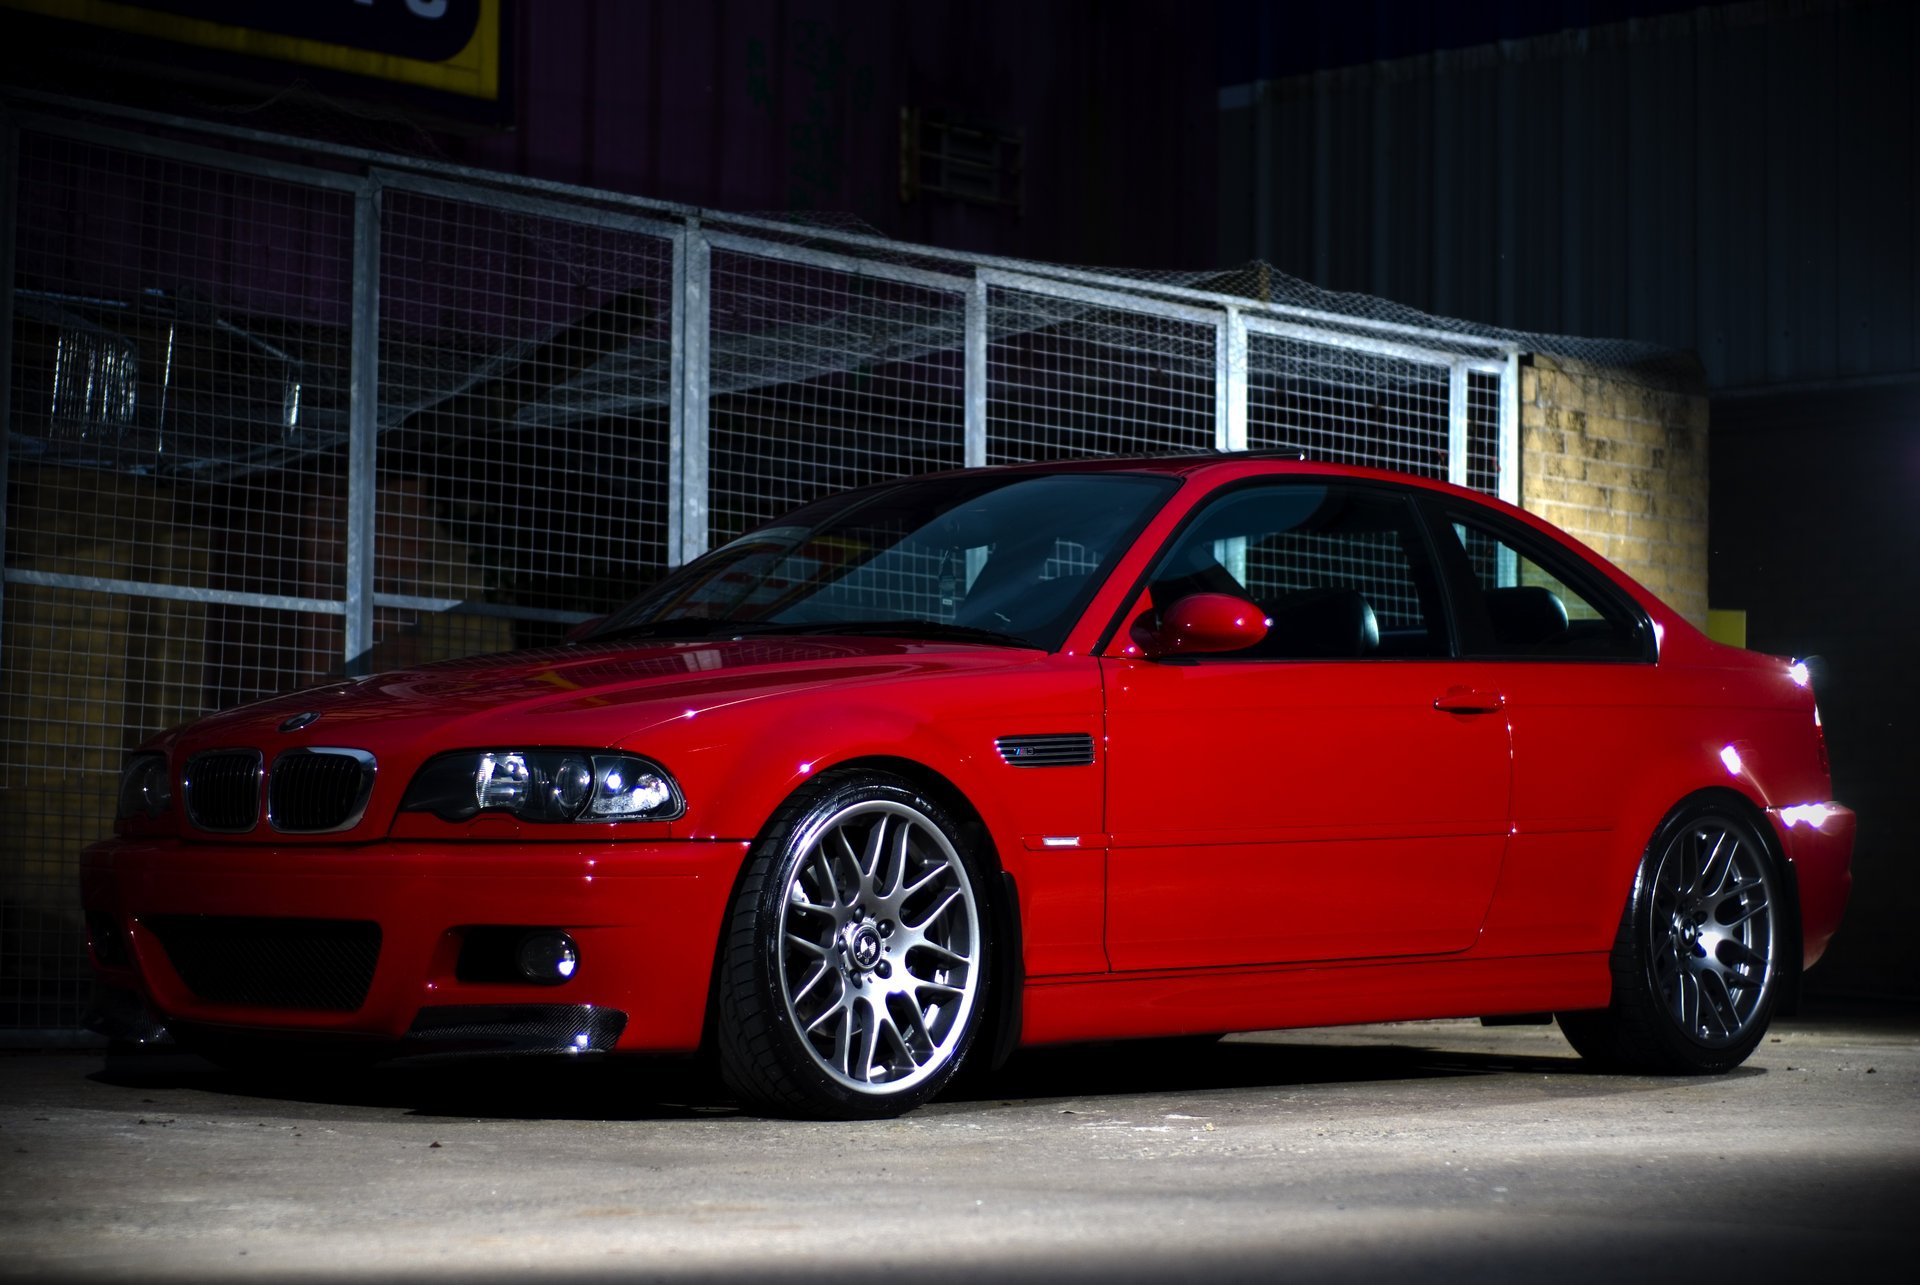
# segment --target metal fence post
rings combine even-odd
[[[1456,486],[1467,486],[1469,479],[1469,372],[1465,363],[1455,362],[1449,368],[1447,480]]]
[[[350,360],[345,604],[343,658],[350,673],[374,643],[374,590],[379,388],[379,301],[381,201],[379,183],[370,177],[355,197],[352,291],[352,326]]]
[[[965,467],[981,467],[987,463],[988,319],[988,285],[976,274],[966,294],[964,325],[964,394],[963,463]]]
[[[1517,506],[1521,499],[1521,456],[1519,444],[1520,396],[1520,354],[1512,351],[1507,357],[1500,379],[1497,451],[1497,497]]]
[[[670,342],[668,514],[667,562],[671,566],[679,566],[706,551],[709,537],[709,440],[711,247],[695,219],[689,219],[683,232],[675,238],[671,290],[674,311]]]
[[[1227,451],[1245,450],[1248,443],[1248,345],[1245,318],[1239,309],[1230,307],[1225,310],[1220,336],[1216,376],[1217,418],[1216,444],[1219,449]]]

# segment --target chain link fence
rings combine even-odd
[[[11,286],[0,306],[5,541],[0,613],[0,1029],[16,1040],[75,1029],[89,988],[75,889],[77,851],[108,832],[120,757],[152,733],[204,713],[328,677],[552,641],[571,623],[608,610],[677,563],[827,491],[905,473],[1077,455],[1280,448],[1444,478],[1516,498],[1517,354],[1553,346],[1315,290],[1257,265],[1233,274],[1132,274],[998,260],[888,242],[861,228],[713,214],[329,145],[28,97],[8,104],[0,191],[0,263]]]

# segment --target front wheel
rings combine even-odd
[[[984,900],[985,878],[945,812],[906,781],[887,774],[857,771],[824,775],[788,800],[751,852],[723,942],[717,1037],[723,1079],[747,1106],[771,1113],[810,1118],[881,1118],[907,1111],[937,1093],[959,1067],[981,1023],[989,979],[990,918]]]
[[[1739,811],[1720,803],[1696,802],[1675,810],[1657,831],[1646,852],[1612,952],[1613,998],[1608,1009],[1557,1014],[1563,1032],[1582,1056],[1624,1069],[1665,1074],[1721,1073],[1741,1064],[1759,1043],[1771,1019],[1783,964],[1794,945],[1784,940],[1784,888],[1769,847],[1755,826]]]

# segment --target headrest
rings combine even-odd
[[[1484,591],[1484,600],[1494,639],[1498,643],[1528,646],[1542,644],[1562,635],[1568,627],[1568,616],[1563,602],[1554,592],[1542,586],[1518,586]]]
[[[1262,653],[1295,658],[1343,658],[1364,656],[1379,647],[1378,618],[1364,598],[1351,588],[1331,587],[1289,595],[1268,608],[1273,624],[1269,634],[1270,645],[1262,645]]]

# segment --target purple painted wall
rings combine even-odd
[[[718,0],[705,4],[626,0],[547,0],[516,5],[512,67],[518,124],[508,133],[445,140],[447,149],[470,164],[737,212],[851,213],[892,237],[955,249],[1126,267],[1215,266],[1216,52],[1213,7],[1151,0],[997,0],[879,3],[874,0]],[[899,198],[901,107],[942,113],[1025,135],[1025,200],[1022,212],[924,195],[907,204]]]

